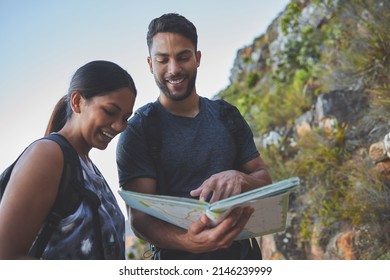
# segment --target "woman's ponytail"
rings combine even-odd
[[[45,136],[53,132],[57,132],[63,128],[67,120],[67,95],[65,95],[59,100],[54,109],[51,116],[45,132]]]

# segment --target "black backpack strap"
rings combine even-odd
[[[41,230],[32,246],[29,251],[28,255],[37,258],[41,258],[42,255],[46,246],[52,235],[52,234],[61,220],[62,218],[61,216],[55,213],[51,212],[46,219],[42,229]]]
[[[143,129],[147,143],[149,148],[150,154],[154,161],[157,168],[157,163],[160,158],[160,154],[162,146],[162,134],[161,127],[158,115],[158,110],[155,104],[151,102],[143,106],[135,112],[141,117]]]
[[[47,139],[56,142],[60,147],[63,153],[64,159],[64,165],[56,199],[51,210],[46,219],[42,228],[29,252],[29,255],[38,258],[42,256],[44,250],[54,231],[62,219],[67,216],[76,211],[82,200],[82,197],[76,192],[74,190],[83,187],[83,177],[81,169],[81,165],[77,153],[68,141],[64,137],[57,133],[53,133],[41,139]]]
[[[84,179],[81,165],[79,157],[75,150],[65,137],[57,133],[53,133],[43,138],[51,140],[57,143],[61,148],[63,152],[64,158],[64,167],[60,184],[57,197],[53,206],[52,211],[58,213],[58,215],[65,217],[75,212],[79,206],[82,200],[82,196],[79,195],[80,189],[84,189]]]
[[[54,141],[59,144],[63,152],[64,158],[64,167],[57,196],[53,206],[37,238],[29,252],[29,255],[38,258],[42,256],[44,250],[54,231],[62,219],[75,212],[80,205],[84,197],[90,204],[94,212],[94,226],[97,237],[97,244],[102,247],[99,249],[101,258],[104,258],[103,249],[101,239],[101,230],[99,216],[97,212],[100,205],[100,200],[94,192],[87,190],[84,186],[84,180],[80,160],[77,153],[68,141],[62,135],[55,133],[53,133],[43,138]]]
[[[220,104],[220,119],[225,125],[234,138],[238,152],[244,145],[243,131],[245,123],[244,123],[242,115],[236,107],[226,101],[222,99],[219,99],[215,101]]]
[[[250,239],[251,241],[251,248],[252,248],[251,250],[253,258],[254,259],[258,259],[262,260],[262,254],[261,249],[256,239],[257,238],[252,238]]]

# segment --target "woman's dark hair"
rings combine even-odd
[[[197,48],[198,38],[196,28],[192,22],[191,22],[183,16],[176,13],[169,13],[161,16],[152,20],[148,27],[147,38],[147,42],[149,53],[151,48],[153,38],[157,33],[164,32],[177,33],[183,36],[191,41],[194,46],[196,52]]]
[[[62,129],[66,122],[72,116],[72,110],[70,104],[70,99],[72,92],[78,91],[82,97],[87,100],[96,96],[101,96],[113,91],[123,88],[128,88],[136,97],[137,91],[133,79],[128,73],[128,72],[113,62],[105,61],[92,61],[79,68],[72,77],[67,95],[66,95],[59,100],[54,109],[48,124],[45,134],[46,136],[52,132],[57,132]]]

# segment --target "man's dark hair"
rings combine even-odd
[[[183,36],[191,41],[195,48],[195,52],[197,49],[197,41],[198,41],[196,28],[193,23],[184,17],[176,13],[169,13],[161,16],[152,20],[149,25],[147,35],[147,43],[149,51],[150,52],[153,37],[158,33],[164,32],[177,33]]]

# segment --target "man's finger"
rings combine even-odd
[[[216,202],[216,201],[220,200],[221,196],[221,193],[216,191],[215,191],[211,193],[213,194],[212,195],[210,199],[210,203]]]
[[[253,213],[254,209],[249,207],[245,207],[241,213],[236,219],[236,222],[233,227],[231,227],[229,231],[226,232],[223,238],[222,242],[227,242],[227,244],[231,244],[229,243],[234,240],[237,236],[244,228],[249,219]]]
[[[196,189],[191,191],[190,194],[191,196],[195,197],[199,196],[200,192],[201,194],[202,188],[203,187],[199,187]]]
[[[202,215],[199,219],[191,224],[189,228],[189,231],[194,234],[198,234],[204,230],[207,226],[207,224],[209,220],[207,216],[206,215]]]
[[[214,193],[212,189],[208,187],[203,187],[201,192],[200,195],[200,200],[205,201],[210,201],[210,195],[212,195]]]

